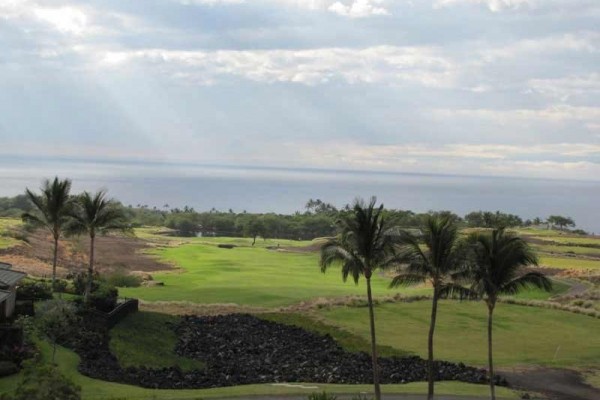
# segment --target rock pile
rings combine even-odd
[[[103,351],[96,346],[85,351],[79,368],[82,373],[96,378],[154,388],[205,388],[269,382],[302,382],[355,384],[372,382],[371,357],[365,353],[349,353],[339,346],[332,337],[318,335],[297,327],[279,324],[243,314],[221,316],[185,317],[175,329],[179,338],[175,351],[182,356],[202,360],[207,367],[200,371],[183,372],[176,368],[155,369],[137,368],[121,368],[116,359],[109,351],[107,343],[102,345]],[[427,362],[419,357],[393,357],[379,359],[382,383],[403,383],[427,380]],[[484,370],[439,360],[436,364],[436,380],[455,380],[474,383],[485,383],[487,379]],[[507,382],[496,376],[496,382],[501,385]]]

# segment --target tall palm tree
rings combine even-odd
[[[529,287],[537,287],[547,291],[552,290],[552,282],[541,273],[537,272],[520,273],[522,268],[529,265],[537,265],[537,256],[529,245],[519,237],[502,229],[496,229],[490,232],[474,234],[470,237],[473,247],[473,264],[468,273],[472,283],[471,290],[478,294],[486,303],[488,310],[488,356],[491,400],[495,399],[494,377],[492,343],[492,336],[493,314],[499,296],[504,294],[511,295],[518,293],[521,289]]]
[[[437,315],[438,300],[451,296],[465,297],[469,295],[469,290],[456,283],[453,278],[465,264],[465,251],[459,239],[457,227],[450,216],[438,215],[431,215],[426,218],[422,231],[417,234],[406,231],[401,232],[399,240],[401,244],[397,256],[397,263],[405,265],[393,279],[390,286],[395,287],[430,282],[433,288],[433,293],[430,324],[428,336],[428,399],[433,399],[435,374],[434,367],[433,341]],[[424,244],[424,249],[420,246]]]
[[[341,264],[343,281],[346,281],[350,275],[357,285],[361,276],[365,276],[367,287],[367,294],[370,322],[372,362],[374,387],[376,400],[380,400],[381,396],[377,358],[375,322],[372,297],[371,280],[374,271],[379,268],[384,268],[393,260],[394,244],[394,236],[389,234],[388,227],[382,216],[383,206],[375,207],[376,198],[372,197],[368,205],[361,200],[356,200],[350,212],[342,216],[338,222],[340,230],[340,235],[324,244],[321,249],[320,265],[323,273],[331,264]]]
[[[79,195],[71,213],[72,219],[67,228],[68,232],[72,234],[88,233],[90,240],[90,245],[88,271],[84,299],[87,300],[92,288],[94,269],[94,261],[95,239],[97,234],[103,234],[112,231],[119,230],[123,231],[128,229],[125,214],[115,201],[106,198],[106,192],[101,190],[92,195],[86,191]]]
[[[41,188],[41,194],[36,194],[27,188],[26,195],[36,210],[32,213],[26,212],[22,216],[23,221],[32,225],[45,228],[52,234],[54,243],[52,278],[52,289],[55,290],[56,282],[56,272],[58,253],[58,243],[65,224],[69,221],[69,217],[72,205],[72,197],[70,196],[71,182],[69,179],[60,180],[57,176],[53,181],[45,180]]]

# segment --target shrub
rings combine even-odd
[[[137,287],[141,286],[142,281],[142,277],[127,274],[123,271],[116,271],[106,277],[106,282],[111,285],[117,287]]]
[[[72,400],[81,400],[81,388],[73,383],[72,381],[61,374],[55,366],[40,364],[42,363],[30,361],[26,363],[23,379],[18,385],[14,395],[10,396],[3,396],[2,399],[11,400],[47,400],[51,399]]]
[[[17,364],[11,361],[0,361],[0,377],[3,377],[15,374],[19,371]]]
[[[107,283],[100,283],[97,288],[90,293],[88,300],[87,305],[97,310],[104,312],[109,312],[113,310],[116,306],[118,297],[118,289],[115,287]]]
[[[87,272],[80,272],[69,276],[70,279],[72,279],[75,294],[82,295],[85,293],[86,286],[87,282]],[[99,275],[96,271],[93,276],[92,287],[92,292],[96,290],[100,284],[99,279],[100,279]]]
[[[308,396],[308,400],[336,400],[337,396],[330,394],[329,394],[324,391],[320,393],[312,393]]]
[[[57,344],[65,343],[74,333],[80,324],[80,321],[76,313],[76,309],[73,303],[63,300],[50,300],[40,304],[37,308],[37,314],[35,321],[39,330],[53,345],[52,361],[54,358]]]
[[[64,293],[67,291],[68,283],[66,280],[62,279],[57,279],[55,282],[55,291],[57,292]]]
[[[20,284],[17,289],[17,297],[23,299],[48,300],[52,298],[52,292],[51,285],[43,281],[32,280],[30,279],[24,279]]]

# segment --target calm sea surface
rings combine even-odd
[[[516,214],[524,218],[545,217],[552,214],[568,215],[575,219],[578,227],[590,231],[600,233],[600,182],[481,177],[401,174],[369,172],[351,172],[199,166],[191,165],[92,162],[21,159],[5,159],[0,162],[0,196],[12,196],[23,192],[25,187],[38,188],[43,178],[56,176],[73,178],[75,191],[106,188],[112,196],[127,204],[143,204],[160,207],[168,203],[171,207],[188,205],[200,210],[216,209],[225,211],[231,208],[235,211],[291,213],[302,209],[308,198],[318,198],[341,207],[358,196],[367,198],[375,194],[386,207],[408,209],[418,212],[430,210],[451,210],[461,215],[474,210],[499,210]]]

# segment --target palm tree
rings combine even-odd
[[[435,374],[434,365],[433,342],[439,299],[454,296],[463,297],[469,295],[470,291],[454,281],[454,275],[458,273],[465,263],[465,253],[464,248],[459,241],[458,230],[451,217],[447,215],[429,215],[426,219],[422,231],[418,234],[405,231],[401,232],[399,240],[401,244],[397,256],[397,262],[406,266],[392,280],[390,287],[419,284],[429,281],[433,288],[433,293],[430,324],[428,336],[428,399],[433,399]],[[420,247],[423,242],[425,248]]]
[[[53,181],[45,180],[41,188],[41,194],[35,194],[27,188],[26,195],[35,208],[35,213],[27,212],[21,215],[23,221],[32,225],[45,228],[51,232],[54,242],[52,278],[52,290],[55,291],[56,281],[56,272],[58,253],[58,244],[63,228],[68,221],[72,205],[72,199],[70,195],[71,181],[68,179],[61,180],[56,176]]]
[[[94,262],[95,238],[98,233],[106,233],[110,231],[119,230],[123,231],[128,229],[125,223],[126,217],[122,210],[113,200],[107,199],[106,192],[101,190],[93,195],[86,191],[79,196],[71,214],[73,218],[67,228],[69,233],[76,234],[87,233],[90,238],[89,262],[85,293],[83,297],[87,300],[92,288],[94,269]]]
[[[495,399],[494,377],[492,343],[492,332],[493,312],[499,296],[503,294],[514,295],[524,288],[537,287],[547,291],[552,290],[552,282],[541,273],[537,272],[520,273],[521,268],[530,265],[537,265],[537,256],[528,244],[518,236],[507,232],[502,228],[490,232],[474,234],[470,237],[473,247],[473,264],[468,273],[472,283],[471,290],[484,300],[488,308],[488,356],[491,400]]]
[[[383,206],[375,207],[376,198],[372,197],[368,205],[361,200],[356,200],[350,212],[343,215],[338,222],[341,233],[337,238],[329,240],[321,249],[320,265],[323,273],[330,265],[338,263],[342,265],[342,277],[345,282],[350,275],[357,285],[361,276],[365,276],[367,287],[367,294],[370,322],[372,360],[375,395],[376,400],[380,400],[381,396],[377,358],[375,323],[372,297],[371,280],[373,272],[377,269],[386,267],[393,259],[394,245],[394,236],[390,235],[387,225],[382,216]]]

